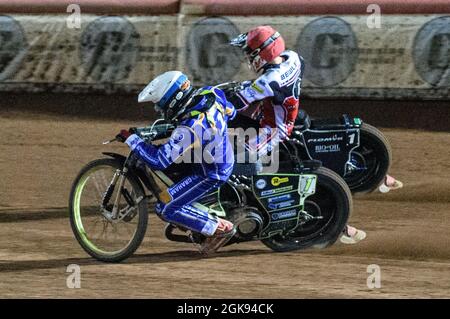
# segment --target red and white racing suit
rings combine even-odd
[[[262,75],[252,82],[248,81],[243,83],[244,88],[236,93],[234,96],[229,98],[230,102],[234,104],[235,108],[240,112],[244,110],[252,103],[256,101],[262,101],[259,109],[260,117],[259,125],[265,132],[259,136],[256,146],[258,153],[264,153],[271,150],[278,142],[283,140],[291,134],[298,111],[301,83],[304,67],[303,59],[295,52],[287,50],[280,55],[283,59],[282,64],[270,64],[264,67]]]

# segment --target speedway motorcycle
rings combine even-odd
[[[319,161],[300,160],[295,149],[285,151],[280,159],[280,168],[275,174],[261,173],[259,163],[236,163],[231,177],[219,189],[204,196],[193,205],[206,209],[213,215],[230,220],[236,225],[237,233],[226,245],[249,241],[259,240],[274,251],[287,251],[305,249],[311,247],[322,248],[333,244],[341,233],[348,220],[352,207],[351,193],[345,182],[334,172],[321,166]],[[182,173],[187,170],[183,163],[173,164],[164,171],[152,170],[142,162],[131,152],[126,156],[116,153],[104,152],[105,157],[91,162],[81,169],[72,186],[69,203],[71,227],[78,242],[87,253],[98,260],[106,262],[118,262],[132,255],[140,245],[146,233],[150,203],[158,200],[163,191],[182,178]],[[202,235],[175,225],[167,224],[165,231],[166,238],[171,241],[199,244],[206,238]],[[169,131],[173,127],[170,123],[155,124],[135,130],[148,143],[156,143],[162,131]]]
[[[321,160],[322,165],[334,171],[344,179],[354,194],[371,192],[377,189],[383,182],[389,170],[392,158],[391,146],[385,136],[376,128],[364,122],[359,118],[343,115],[335,119],[311,119],[304,110],[299,110],[294,129],[289,140],[282,145],[294,145],[301,160]],[[230,123],[228,127],[258,127],[258,121],[238,114],[235,121]],[[216,86],[231,95],[242,87],[240,82],[227,82]]]

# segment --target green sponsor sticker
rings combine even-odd
[[[259,87],[256,83],[257,82],[253,82],[253,84],[251,86],[252,89],[262,94],[263,92],[264,94],[264,92],[263,88]]]

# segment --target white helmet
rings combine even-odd
[[[187,76],[179,71],[168,71],[158,76],[149,83],[140,93],[138,97],[138,102],[151,102],[155,103],[155,110],[163,113],[164,117],[169,120],[174,119],[182,113],[184,109],[186,98],[189,96],[193,89]]]

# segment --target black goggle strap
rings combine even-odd
[[[258,48],[249,53],[248,54],[253,58],[257,56],[261,51],[271,44],[278,38],[280,37],[280,33],[279,32],[275,32],[274,34],[261,44],[262,45]]]

